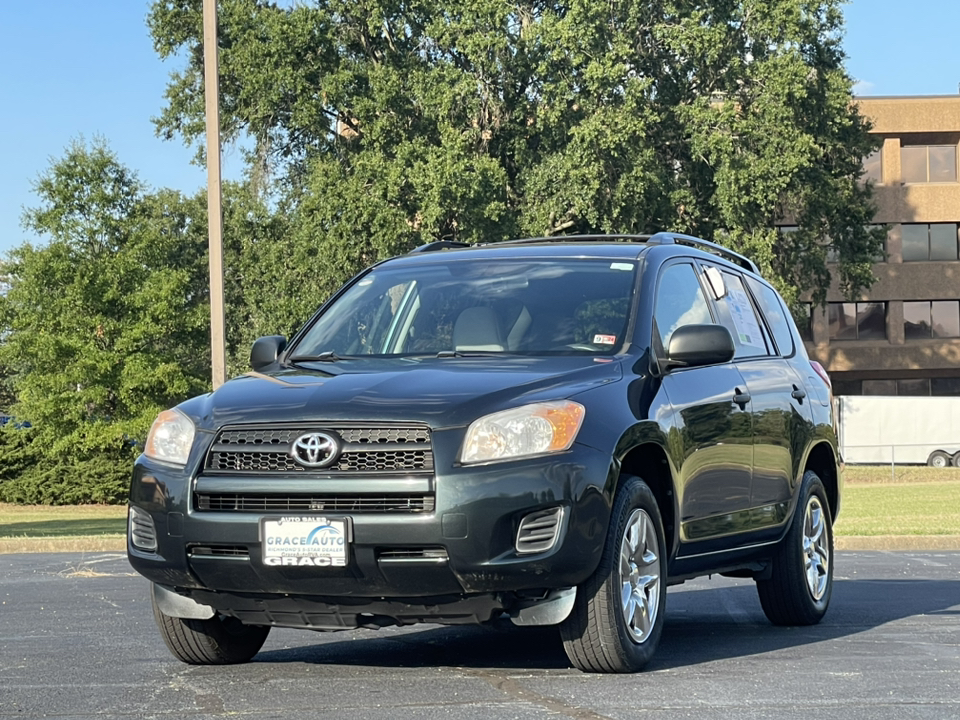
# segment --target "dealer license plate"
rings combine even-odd
[[[317,516],[288,516],[261,520],[261,541],[263,564],[270,566],[346,567],[349,555],[350,530],[348,520],[343,518],[336,519]]]

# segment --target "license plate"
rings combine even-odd
[[[343,518],[336,519],[317,516],[291,516],[261,520],[261,541],[263,564],[270,566],[346,567],[349,555],[350,530],[348,520]]]

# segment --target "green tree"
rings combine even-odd
[[[841,0],[622,0],[614,3],[480,0],[321,0],[284,7],[265,0],[223,0],[220,5],[221,106],[226,140],[251,137],[250,173],[283,207],[290,227],[276,256],[310,264],[312,276],[296,278],[306,306],[365,264],[434,239],[486,241],[524,234],[606,231],[639,232],[672,229],[716,238],[750,254],[790,297],[807,288],[822,302],[830,278],[825,262],[828,243],[838,252],[840,284],[851,293],[871,283],[870,262],[881,249],[880,233],[863,229],[872,217],[869,189],[858,183],[862,158],[874,147],[866,121],[858,114],[843,64]],[[203,135],[201,0],[156,0],[147,21],[161,57],[186,57],[186,64],[171,80],[157,132],[200,146]],[[773,227],[780,222],[798,224],[800,231],[783,237]],[[280,314],[291,320],[302,308],[283,299]]]
[[[208,388],[209,349],[205,206],[202,196],[187,199],[172,191],[149,192],[100,140],[88,146],[76,142],[35,183],[39,206],[24,213],[24,227],[50,239],[49,245],[17,247],[0,266],[9,287],[0,300],[0,366],[11,369],[16,399],[13,414],[32,423],[29,441],[38,460],[31,472],[0,488],[11,499],[52,502],[120,500],[128,483],[129,465],[156,412]]]

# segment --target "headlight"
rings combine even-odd
[[[529,405],[492,414],[476,420],[468,428],[459,460],[464,464],[510,459],[565,451],[572,445],[581,426],[585,411],[583,406],[570,400]]]
[[[144,455],[154,460],[182,466],[186,464],[195,435],[195,427],[192,421],[182,413],[174,408],[160,413],[149,431],[145,445]]]

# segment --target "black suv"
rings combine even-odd
[[[133,567],[153,582],[154,615],[170,651],[184,663],[207,664],[246,662],[259,651],[271,626],[334,630],[416,623],[483,623],[507,616],[517,625],[558,625],[571,662],[585,671],[619,672],[640,670],[655,652],[663,624],[667,586],[710,573],[755,579],[764,613],[776,625],[818,623],[831,600],[834,522],[840,507],[841,480],[828,377],[808,356],[782,300],[750,260],[709,242],[672,233],[649,236],[579,236],[530,239],[468,247],[441,241],[373,266],[343,286],[293,338],[261,337],[251,351],[252,371],[158,416],[135,467],[130,496],[128,553]]]

